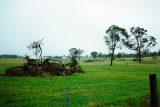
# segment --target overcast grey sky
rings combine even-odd
[[[108,52],[107,46],[105,45],[103,37],[105,36],[105,32],[108,27],[113,24],[126,28],[128,31],[130,27],[136,26],[135,27],[139,26],[144,28],[148,30],[148,33],[157,38],[158,43],[156,47],[152,48],[152,51],[155,50],[157,51],[160,47],[160,26],[159,22],[160,18],[160,0],[0,0],[0,54],[17,54],[21,55],[28,54],[33,54],[27,48],[30,42],[44,38],[43,43],[44,43],[43,48],[44,55],[67,55],[69,49],[73,47],[82,49],[86,52],[83,54],[90,54],[91,51],[96,51],[106,53]],[[130,52],[125,49],[123,50],[118,50],[118,52],[126,51]]]

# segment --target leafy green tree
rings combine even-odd
[[[157,59],[157,56],[158,54],[155,50],[152,54],[153,61],[155,59]]]
[[[76,59],[78,55],[78,49],[75,48],[71,48],[69,51],[71,56],[71,65],[69,66],[73,67],[77,67],[76,66],[78,63]]]
[[[142,52],[142,57],[149,57],[151,52],[150,53],[149,49],[147,49]]]
[[[36,41],[35,41],[31,43],[30,44],[28,47],[29,50],[33,50],[33,54],[37,57],[37,60],[38,58],[41,63],[43,59],[42,58],[42,48],[43,42],[42,44],[43,38],[42,40]]]
[[[117,56],[117,58],[121,58],[125,55],[122,53],[118,53]]]
[[[94,51],[92,53],[91,51],[91,55],[95,60],[96,56],[97,58],[98,52]]]
[[[74,48],[71,48],[69,51],[72,58],[77,58],[79,52],[78,49]]]
[[[144,51],[150,48],[155,46],[157,44],[156,42],[156,38],[155,38],[152,36],[147,36],[147,30],[143,29],[145,28],[136,27],[132,27],[130,30],[131,34],[127,39],[128,40],[123,40],[125,45],[126,45],[126,47],[137,52],[137,58],[140,64],[142,62],[141,60],[142,54]]]
[[[100,58],[101,61],[103,54],[102,56],[102,52],[98,53],[98,57]]]
[[[84,50],[80,49],[78,49],[78,55],[79,61],[81,56],[83,54]]]
[[[76,58],[77,58],[79,53],[79,49],[73,48],[72,47],[69,51],[71,56],[71,63],[69,63],[69,65],[71,69],[72,72],[77,72],[81,73],[84,72],[82,68],[80,67],[79,63],[78,63]]]
[[[124,39],[125,40],[128,36],[127,31],[123,28],[119,27],[115,25],[111,25],[106,31],[107,36],[104,37],[106,45],[107,45],[109,50],[111,53],[111,64],[110,64],[112,67],[113,63],[114,56],[115,50],[116,48],[120,48],[121,50],[122,43],[122,39]]]

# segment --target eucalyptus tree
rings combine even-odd
[[[91,55],[93,58],[94,59],[97,57],[98,53],[99,52],[94,51],[90,53],[92,54]]]
[[[70,52],[71,60],[71,65],[69,66],[74,67],[78,64],[78,63],[76,59],[78,56],[78,52],[79,54],[78,49],[74,48],[72,48],[68,51]]]
[[[81,56],[83,54],[84,50],[80,49],[78,49],[78,55],[79,61]]]
[[[101,61],[102,57],[102,52],[100,52],[99,51],[98,56],[100,59]]]
[[[111,25],[106,31],[106,34],[108,34],[104,37],[106,45],[107,45],[109,50],[111,53],[111,64],[110,64],[112,67],[113,63],[114,56],[115,50],[116,48],[120,48],[121,50],[122,44],[122,39],[125,40],[128,36],[127,31],[123,28],[119,27],[115,25]]]
[[[42,48],[43,42],[42,44],[43,39],[42,40],[36,41],[35,41],[31,43],[30,44],[28,47],[29,50],[33,50],[33,54],[37,57],[37,60],[38,58],[41,63],[42,61]]]
[[[78,55],[79,52],[78,49],[75,48],[71,48],[69,51],[71,56],[71,60],[74,59],[76,59]]]
[[[149,50],[149,48],[153,47],[157,44],[156,42],[156,38],[152,36],[148,36],[147,32],[148,31],[143,28],[137,27],[133,27],[130,29],[131,35],[125,40],[123,40],[123,41],[127,48],[128,48],[132,50],[136,51],[137,54],[137,58],[140,64],[142,62],[141,57],[142,59],[142,53],[147,50]]]

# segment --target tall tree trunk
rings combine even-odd
[[[139,52],[137,52],[136,58],[138,59],[136,61],[140,60],[139,59]]]
[[[138,53],[139,59],[139,63],[141,63],[141,52],[140,47],[138,51],[140,51]]]
[[[40,47],[39,46],[40,50],[40,54],[39,58],[41,63],[42,63],[42,48]]]
[[[113,55],[112,53],[111,60],[111,64],[110,64],[112,67],[113,63],[112,65],[113,61],[113,57],[112,59]]]
[[[111,65],[110,63],[111,67],[113,65],[113,61],[114,53],[114,49],[112,50],[111,59]]]

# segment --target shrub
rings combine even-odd
[[[90,60],[86,60],[83,62],[93,62],[95,61],[88,59]]]
[[[136,58],[134,58],[133,61],[138,61],[138,59]]]
[[[124,58],[120,58],[118,59],[116,60],[118,61],[128,61]]]

